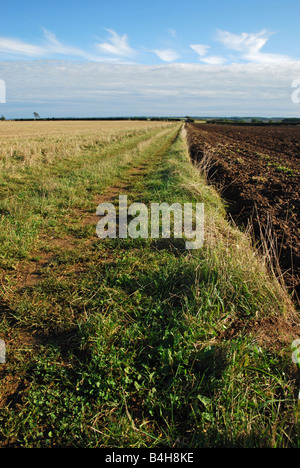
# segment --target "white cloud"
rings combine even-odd
[[[191,48],[199,55],[199,59],[204,63],[211,65],[218,65],[226,63],[227,60],[223,57],[219,56],[209,56],[207,55],[208,51],[210,48],[210,46],[202,44],[191,44],[190,47]]]
[[[276,63],[291,62],[294,60],[289,56],[271,53],[265,53],[260,51],[266,44],[273,33],[272,33],[264,29],[257,33],[246,33],[236,34],[226,31],[218,30],[217,39],[220,43],[228,49],[239,52],[241,52],[241,58],[250,62],[259,63]]]
[[[199,55],[200,60],[204,63],[211,65],[218,65],[226,63],[227,60],[223,57],[219,56],[208,56],[207,53],[210,48],[210,46],[202,44],[193,44],[189,46]]]
[[[225,64],[227,60],[224,57],[220,56],[208,56],[201,58],[201,61],[207,64],[212,65],[218,65]]]
[[[88,60],[96,61],[100,60],[100,57],[94,54],[89,53],[82,49],[62,44],[56,37],[56,35],[43,27],[44,34],[45,40],[46,38],[46,43],[44,48],[45,52],[45,55],[60,55],[76,57],[81,58]]]
[[[180,58],[180,53],[172,48],[147,49],[148,58],[155,54],[163,63],[156,65],[129,64],[129,58],[140,55],[130,46],[127,34],[119,35],[109,28],[109,40],[98,43],[89,51],[63,43],[51,32],[44,28],[44,36],[37,45],[10,38],[0,38],[0,51],[4,57],[22,59],[0,63],[0,79],[5,80],[7,92],[6,102],[0,112],[8,117],[29,116],[35,111],[44,116],[71,116],[152,115],[296,115],[300,108],[291,102],[291,81],[300,77],[300,63],[284,55],[262,52],[272,34],[265,29],[257,33],[234,34],[226,31],[218,31],[217,40],[231,52],[224,55],[210,55],[210,45],[195,42],[189,46],[197,55],[200,63],[173,63]],[[68,59],[85,59],[76,62],[49,59],[62,57]],[[36,60],[23,60],[29,57]]]
[[[23,56],[40,58],[45,57],[50,57],[54,55],[61,55],[84,58],[88,60],[97,60],[97,56],[89,53],[79,48],[64,45],[59,41],[53,33],[45,29],[43,29],[45,39],[43,45],[39,46],[27,43],[17,39],[0,38],[0,52],[8,56],[13,55],[18,57]]]
[[[11,58],[17,59],[25,57],[38,58],[55,58],[64,57],[80,59],[94,62],[117,63],[129,63],[129,59],[143,57],[138,52],[129,45],[129,40],[127,34],[120,35],[112,29],[107,29],[109,36],[108,40],[104,42],[98,42],[89,50],[62,43],[53,32],[43,29],[44,37],[41,39],[40,44],[33,44],[14,38],[0,37],[0,53],[4,59]],[[209,55],[210,45],[199,43],[194,43],[189,46],[198,56],[198,58],[203,64],[212,65],[224,64],[227,62],[239,62],[243,61],[260,64],[279,64],[297,62],[287,55],[272,53],[266,53],[262,50],[273,33],[264,29],[256,33],[246,33],[236,34],[226,31],[218,30],[216,38],[225,48],[232,52],[226,56],[216,55]],[[164,48],[152,50],[143,48],[143,52],[154,54],[162,61],[166,63],[171,63],[176,61],[181,57],[181,53],[171,48]],[[176,36],[176,31],[172,29],[168,29],[169,34],[174,37]]]
[[[248,33],[234,34],[226,31],[218,30],[217,38],[223,45],[229,49],[254,54],[258,52],[267,42],[271,34],[267,30],[263,30],[258,33]]]
[[[175,50],[171,49],[157,49],[153,51],[162,61],[167,62],[172,62],[180,58],[180,56]]]
[[[119,36],[115,31],[111,29],[107,29],[111,36],[108,42],[96,44],[97,49],[104,53],[116,55],[116,56],[129,57],[133,56],[135,52],[128,44],[128,37],[126,34]]]
[[[7,54],[19,55],[23,55],[31,57],[37,57],[42,56],[46,53],[47,49],[46,48],[26,43],[21,41],[17,39],[13,39],[0,37],[0,52]]]
[[[246,63],[222,65],[186,64],[180,63],[153,65],[115,65],[102,63],[59,61],[35,61],[14,61],[0,63],[0,76],[5,81],[7,90],[6,104],[1,105],[1,112],[8,118],[13,117],[32,116],[32,112],[37,111],[42,117],[63,116],[88,117],[95,116],[156,115],[249,115],[281,116],[299,115],[299,107],[292,103],[291,96],[292,91],[291,87],[292,79],[300,77],[300,62],[287,64],[280,67],[276,64],[262,64]]]
[[[120,36],[112,30],[107,30],[111,33],[110,43],[96,44],[95,45],[96,50],[100,51],[106,55],[104,56],[94,52],[90,52],[80,48],[64,44],[58,40],[55,34],[43,28],[44,38],[42,45],[35,45],[24,42],[18,39],[2,38],[0,36],[0,51],[7,57],[13,56],[18,57],[27,56],[25,57],[44,58],[59,56],[65,56],[97,62],[104,62],[119,63],[123,62],[118,57],[128,57],[134,55],[134,50],[129,47],[128,43],[128,39],[126,35]],[[114,56],[109,58],[106,54]]]
[[[191,48],[201,57],[207,55],[207,52],[210,48],[210,46],[202,44],[191,44],[190,47]]]

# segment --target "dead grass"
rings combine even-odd
[[[156,128],[158,129],[170,126],[170,123],[153,122],[141,121],[143,122],[127,121],[88,121],[37,122],[9,122],[3,121],[0,126],[0,165],[2,161],[3,168],[11,171],[18,172],[25,167],[39,164],[52,163],[57,159],[62,159],[72,158],[90,149],[94,146],[99,147],[104,147],[111,143],[119,141],[126,136],[131,135],[134,137],[140,133]]]

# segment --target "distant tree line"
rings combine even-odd
[[[273,119],[275,120],[269,119],[260,119],[256,118],[244,119],[229,119],[223,118],[225,119],[207,119],[207,123],[214,124],[237,125],[244,126],[248,125],[255,126],[265,126],[269,125],[273,126],[292,125],[300,125],[300,118],[295,118]]]
[[[41,118],[38,113],[34,113],[34,118],[23,118],[11,119],[15,121],[31,121],[35,120],[46,121],[162,121],[177,122],[184,121],[190,123],[196,122],[197,118],[188,116],[184,117],[146,117],[144,116],[140,117],[136,116],[132,117],[97,117],[83,118],[77,117],[58,118],[54,117],[50,118]],[[264,125],[300,125],[300,118],[269,119],[265,118],[242,118],[238,117],[228,118],[203,118],[199,117],[200,120],[206,121],[206,123],[217,124],[244,125],[255,125],[259,126]],[[0,120],[6,120],[3,114]]]
[[[96,117],[86,118],[72,118],[74,117],[66,118],[58,118],[54,117],[50,118],[41,118],[37,115],[34,119],[30,118],[23,118],[11,119],[17,121],[31,121],[37,119],[43,121],[180,121],[185,120],[181,118],[165,117],[106,117],[100,118]]]

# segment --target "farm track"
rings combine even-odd
[[[247,226],[250,221],[253,226],[255,236],[267,249],[273,267],[279,276],[278,265],[283,275],[284,282],[292,294],[295,300],[299,305],[300,291],[300,247],[299,243],[300,225],[300,203],[299,199],[300,187],[300,127],[261,127],[202,124],[188,124],[187,129],[187,137],[192,159],[206,167],[207,176],[211,183],[217,186],[228,205],[228,212],[237,224]]]
[[[80,219],[81,225],[88,228],[94,227],[94,234],[81,239],[69,235],[65,237],[51,238],[45,237],[44,239],[48,246],[48,251],[35,252],[39,261],[28,261],[20,262],[14,273],[14,295],[21,295],[28,289],[36,288],[50,274],[55,261],[61,254],[78,249],[88,249],[96,240],[96,225],[99,220],[95,213],[98,205],[104,202],[114,202],[120,194],[128,194],[136,185],[168,150],[178,136],[178,131],[174,133],[174,129],[164,129],[156,135],[139,143],[139,150],[147,155],[146,150],[152,146],[156,146],[150,157],[142,157],[138,164],[132,163],[124,173],[122,179],[117,178],[115,184],[107,187],[103,193],[96,194],[91,205],[91,210],[87,211],[78,209],[70,215],[70,219],[75,216]],[[39,333],[23,327],[7,334],[5,338],[6,345],[10,350],[11,354],[22,348],[37,349],[41,346],[59,342],[62,347],[68,347],[68,332],[57,335]],[[11,376],[5,377],[1,369],[0,376],[2,380],[2,385],[0,397],[0,408],[17,399],[23,383],[20,378]],[[0,315],[5,316],[14,316],[14,312],[7,301],[0,299]]]
[[[162,145],[152,156],[146,160],[142,160],[138,164],[132,163],[128,169],[126,169],[121,179],[117,178],[115,183],[107,187],[103,193],[96,194],[89,210],[76,209],[70,214],[70,218],[74,218],[74,216],[80,220],[81,226],[87,226],[92,225],[96,227],[99,218],[96,214],[96,209],[99,204],[105,202],[113,202],[121,194],[127,193],[145,174],[153,165],[159,156],[170,147]],[[75,236],[55,237],[48,238],[45,234],[44,239],[50,251],[36,253],[39,259],[38,262],[23,262],[19,264],[17,276],[18,276],[18,281],[22,288],[30,286],[43,279],[43,274],[57,255],[57,251],[66,250],[70,250],[78,247],[79,240]],[[165,137],[170,131],[170,129],[164,129],[156,135],[139,143],[139,150],[142,152],[148,148],[160,139]],[[96,236],[96,230],[95,228],[94,236],[83,240],[85,245],[89,244],[95,240]]]
[[[48,237],[47,234],[42,234],[43,241],[47,246],[47,251],[38,251],[34,250],[34,255],[38,260],[32,261],[28,260],[19,262],[13,274],[15,286],[14,287],[14,294],[21,295],[28,288],[33,288],[46,279],[56,259],[64,252],[70,252],[77,249],[85,249],[92,245],[97,239],[96,230],[96,226],[99,218],[96,214],[96,209],[99,204],[105,202],[113,203],[117,199],[120,194],[127,194],[134,189],[136,184],[155,166],[157,162],[169,149],[178,136],[178,130],[174,133],[174,128],[170,129],[164,129],[154,136],[139,143],[138,148],[142,156],[137,163],[133,162],[130,165],[124,172],[121,178],[116,178],[115,183],[109,186],[101,193],[95,195],[89,210],[75,209],[69,214],[70,220],[65,223],[71,222],[76,217],[79,221],[79,226],[87,228],[95,227],[92,235],[88,235],[83,238],[79,238],[71,235],[56,237]],[[37,334],[33,334],[28,330],[24,329],[20,331],[20,340],[14,336],[14,341],[6,340],[7,345],[12,348],[20,346],[20,343],[26,343],[31,346],[47,343],[50,337]],[[13,316],[13,311],[5,300],[0,300],[0,313],[4,315],[8,313]],[[152,146],[155,148],[148,158],[149,150]]]

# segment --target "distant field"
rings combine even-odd
[[[6,168],[17,163],[20,167],[43,161],[50,161],[57,156],[61,158],[73,156],[88,148],[98,144],[105,145],[114,140],[118,140],[126,136],[133,135],[152,129],[161,128],[165,125],[159,122],[149,122],[117,121],[113,122],[99,121],[95,122],[79,121],[43,122],[45,121],[25,122],[7,122],[3,121],[0,126],[0,160],[6,164]],[[165,124],[167,126],[171,124]]]
[[[67,135],[75,135],[111,133],[117,133],[121,131],[140,130],[157,127],[164,125],[160,122],[150,121],[104,121],[55,121],[51,122],[39,121],[31,122],[33,121],[23,122],[5,121],[1,122],[0,129],[0,133],[1,139],[6,138],[22,136],[29,137],[36,136]]]
[[[299,365],[293,362],[291,343],[300,335],[299,318],[290,296],[253,245],[251,236],[228,221],[223,200],[191,160],[182,123],[125,122],[0,122],[0,339],[6,343],[6,362],[0,365],[0,448],[181,448],[185,450],[204,447],[300,447],[299,402]],[[139,201],[148,207],[153,203],[203,203],[205,207],[205,241],[202,249],[186,251],[184,240],[172,234],[170,238],[98,238],[96,208],[103,202],[117,203],[120,194],[127,195],[129,204]]]

